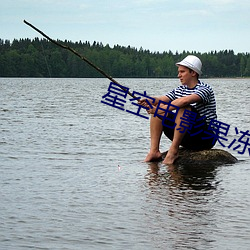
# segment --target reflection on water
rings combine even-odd
[[[148,175],[149,181],[150,186],[153,181],[154,184],[158,183],[159,185],[164,184],[172,186],[181,190],[183,189],[194,190],[205,190],[207,191],[216,188],[216,184],[214,181],[216,173],[216,166],[210,165],[198,165],[200,166],[192,165],[174,165],[166,166],[166,170],[162,171],[161,163],[157,162],[150,162],[149,165],[149,171]]]
[[[146,212],[146,219],[151,230],[161,227],[165,233],[166,240],[161,240],[165,238],[161,231],[154,235],[151,239],[160,250],[163,243],[167,244],[170,249],[237,249],[239,243],[242,246],[238,249],[248,249],[249,240],[247,240],[250,231],[246,223],[249,219],[249,214],[247,215],[245,211],[249,198],[240,201],[238,197],[233,201],[233,197],[237,197],[237,191],[233,194],[228,190],[230,185],[235,185],[231,179],[228,187],[225,179],[226,173],[231,170],[232,165],[216,166],[210,165],[198,166],[194,165],[184,166],[167,166],[160,163],[148,163],[148,172],[145,177],[150,191],[147,198],[151,209]],[[243,213],[236,218],[231,214],[236,205]],[[239,173],[238,164],[234,164],[235,171]],[[239,189],[247,189],[242,182],[242,187],[238,186]],[[237,224],[232,225],[232,221]],[[241,233],[237,233],[239,228]],[[237,234],[237,239],[233,236]],[[152,209],[152,202],[154,205]]]
[[[211,235],[216,227],[216,222],[214,219],[216,215],[217,211],[212,208],[211,205],[216,199],[215,191],[217,188],[218,183],[216,181],[216,166],[210,166],[198,167],[194,165],[192,166],[166,166],[159,163],[149,163],[148,173],[146,177],[150,190],[150,197],[156,201],[156,205],[154,209],[151,213],[155,214],[155,218],[165,229],[167,233],[166,237],[171,240],[169,242],[170,249],[185,249],[185,247],[192,249],[199,249],[203,246],[211,247],[212,242],[214,242]],[[163,224],[165,215],[169,220]]]

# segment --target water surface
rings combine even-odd
[[[106,93],[110,82],[105,79],[8,79],[1,78],[0,83],[0,198],[0,249],[249,249],[250,241],[250,201],[249,190],[250,176],[249,155],[247,151],[242,155],[232,149],[226,149],[240,160],[237,164],[230,165],[198,167],[194,165],[185,167],[167,167],[161,164],[148,164],[141,162],[147,153],[149,145],[149,121],[132,114],[101,103],[102,97]],[[235,136],[235,127],[243,131],[249,130],[250,79],[206,79],[215,91],[218,108],[218,120],[231,125],[227,140],[232,141]],[[178,79],[117,79],[132,91],[146,91],[150,95],[160,95],[179,85]],[[161,150],[167,150],[170,144],[166,138],[161,145]],[[126,109],[135,108],[127,98]],[[217,148],[223,147],[218,144]]]

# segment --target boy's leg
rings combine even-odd
[[[161,159],[161,153],[159,149],[160,141],[163,129],[162,120],[157,117],[154,117],[152,114],[150,121],[150,150],[144,161],[147,162],[159,159],[160,157]]]
[[[186,107],[184,108],[180,108],[176,116],[175,122],[176,124],[176,128],[175,126],[174,133],[172,143],[165,158],[163,162],[165,164],[173,164],[176,159],[178,158],[179,148],[180,145],[186,133],[186,130],[184,133],[180,133],[180,132],[181,131],[176,129],[180,128],[181,119],[180,119],[183,115],[185,109],[191,110],[191,107]]]

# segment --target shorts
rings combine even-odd
[[[199,120],[201,117],[199,113],[194,107],[190,106],[191,107],[191,111],[197,113],[196,120],[195,124],[193,124],[190,130],[187,130],[184,136],[180,145],[187,149],[196,150],[200,150],[211,149],[215,144],[217,140],[216,136],[213,132],[212,130],[208,130],[208,126],[206,122],[203,118]],[[168,125],[167,126],[163,126],[163,131],[166,136],[172,141],[173,140],[174,130],[175,130],[174,123],[174,118],[175,114],[169,113],[168,116],[170,120],[166,119],[164,120],[164,124]],[[207,133],[204,132],[206,131]]]

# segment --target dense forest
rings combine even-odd
[[[174,52],[170,51],[161,53],[157,52],[151,52],[142,48],[138,49],[130,46],[126,47],[118,45],[111,48],[108,44],[104,46],[102,43],[96,42],[92,44],[87,41],[85,42],[57,41],[76,50],[79,54],[83,55],[100,68],[113,77],[176,77],[178,72],[174,62],[182,60],[186,55],[191,54],[197,55],[203,61],[203,77],[250,77],[250,53],[241,53],[235,54],[233,50],[214,51],[203,53],[192,51]],[[13,41],[0,39],[0,77],[94,77],[102,77],[99,72],[91,67],[72,53],[57,46],[45,39],[34,38],[36,39],[14,39]]]

